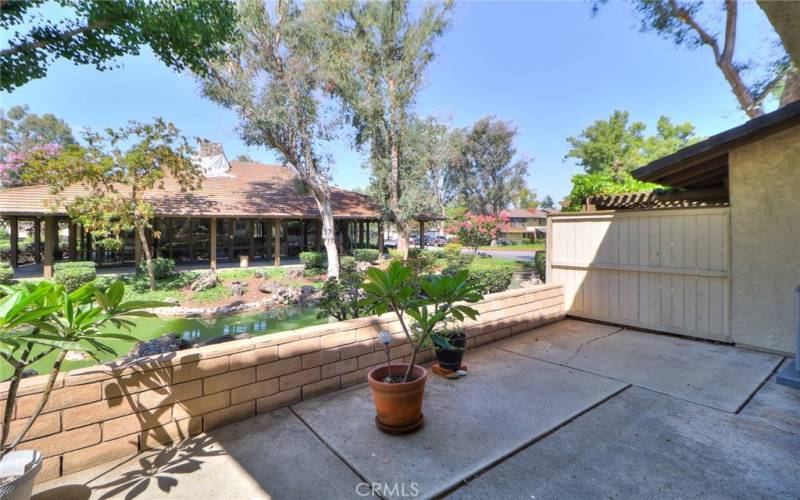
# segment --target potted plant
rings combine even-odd
[[[461,271],[452,276],[429,276],[421,278],[413,276],[412,270],[396,260],[385,271],[375,268],[368,269],[363,287],[366,296],[363,302],[378,314],[390,311],[396,315],[406,339],[412,347],[411,362],[382,365],[371,370],[367,375],[377,412],[376,423],[381,430],[395,434],[411,433],[423,425],[422,404],[427,373],[425,368],[416,364],[418,353],[431,343],[440,348],[454,348],[447,339],[439,333],[439,326],[450,321],[463,321],[465,317],[474,318],[478,315],[477,311],[464,303],[473,303],[482,299],[481,295],[473,291],[467,280],[467,271]]]
[[[461,368],[466,344],[466,335],[463,327],[458,326],[450,327],[445,327],[438,331],[440,336],[447,340],[449,346],[439,345],[435,345],[435,355],[440,366],[445,370],[456,371]]]
[[[89,283],[72,292],[68,292],[63,285],[42,281],[35,285],[27,282],[14,286],[0,286],[0,358],[12,366],[14,374],[10,377],[0,437],[0,499],[29,499],[35,477],[41,467],[43,455],[35,451],[13,451],[24,438],[45,407],[68,351],[83,351],[98,361],[101,353],[117,354],[104,341],[110,339],[136,341],[133,337],[118,333],[104,333],[99,329],[109,324],[122,328],[128,328],[134,324],[128,317],[153,315],[142,309],[165,306],[163,302],[149,302],[139,301],[123,302],[124,286],[117,280],[104,291]],[[11,437],[11,423],[22,375],[27,368],[51,354],[55,354],[44,388],[32,414],[19,432]]]

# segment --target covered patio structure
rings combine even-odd
[[[298,193],[294,173],[283,166],[234,161],[221,171],[208,172],[199,191],[182,192],[176,182],[166,179],[164,189],[151,191],[147,197],[156,212],[148,239],[153,257],[173,258],[180,264],[207,262],[215,270],[219,261],[241,261],[244,266],[254,261],[269,261],[278,267],[282,257],[293,257],[304,251],[323,249],[321,234],[322,224],[315,201],[310,195]],[[12,267],[41,263],[44,278],[52,277],[54,261],[63,260],[93,260],[100,266],[138,264],[144,256],[140,242],[132,233],[122,235],[125,246],[116,252],[95,246],[90,232],[68,217],[64,206],[77,197],[91,194],[84,186],[73,186],[57,197],[52,195],[46,185],[5,188],[0,193],[0,217],[9,225],[10,245],[8,256]],[[344,254],[353,248],[371,246],[381,249],[383,232],[379,214],[367,196],[332,187],[332,193],[337,245]]]

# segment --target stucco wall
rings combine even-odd
[[[732,257],[732,309],[731,326],[733,339],[735,343],[780,351],[793,352],[796,315],[793,290],[800,284],[800,125],[740,147],[731,152],[729,157],[730,181]]]

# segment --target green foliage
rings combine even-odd
[[[94,266],[73,266],[59,269],[54,271],[53,281],[64,286],[67,291],[71,292],[78,289],[87,284],[94,282],[97,276]]]
[[[469,131],[465,131],[459,148],[460,154],[452,168],[448,172],[446,183],[456,195],[459,203],[467,207],[473,213],[486,215],[499,213],[509,205],[525,186],[525,178],[528,168],[528,160],[519,157],[515,161],[516,150],[513,145],[518,130],[510,123],[488,116],[475,123]],[[526,198],[526,204],[532,200]]]
[[[449,243],[443,247],[448,268],[459,269],[467,268],[474,261],[475,255],[473,254],[466,254],[462,252],[463,245],[456,243]]]
[[[355,272],[357,267],[357,263],[355,258],[351,256],[340,256],[340,269],[343,274]]]
[[[534,271],[537,276],[542,282],[546,282],[546,253],[543,251],[541,251],[536,253],[534,260]]]
[[[467,213],[461,217],[452,220],[448,228],[449,231],[457,236],[459,243],[472,248],[476,254],[478,247],[487,245],[499,235],[508,223],[508,217],[502,212],[496,215],[475,215]]]
[[[0,284],[7,284],[11,282],[14,277],[14,270],[9,264],[5,263],[0,263]]]
[[[599,120],[582,131],[579,136],[566,138],[571,147],[565,158],[576,158],[587,174],[601,173],[617,175],[626,173],[651,161],[673,152],[698,140],[694,133],[694,126],[688,122],[674,126],[667,117],[661,116],[658,121],[656,135],[645,136],[646,125],[641,121],[628,124],[629,112],[616,110],[608,120]]]
[[[486,294],[501,292],[506,290],[510,285],[512,278],[512,271],[508,269],[489,269],[485,270],[470,271],[469,274],[468,282],[477,293]]]
[[[461,322],[467,317],[475,319],[479,312],[466,304],[478,302],[483,297],[471,288],[467,281],[467,271],[463,270],[452,276],[427,276],[414,278],[412,269],[394,260],[386,271],[376,268],[369,269],[362,287],[365,294],[362,304],[379,314],[389,311],[394,312],[413,350],[412,357],[403,380],[407,381],[416,361],[417,354],[429,341],[440,348],[453,348],[447,339],[438,333],[439,326],[454,322]],[[409,317],[415,322],[410,326],[407,322]]]
[[[162,280],[171,277],[175,272],[175,263],[174,259],[159,257],[152,260],[153,270],[156,281],[157,280]],[[136,272],[142,275],[146,275],[148,271],[146,262],[142,260]]]
[[[29,107],[25,106],[12,106],[8,111],[0,110],[0,159],[6,160],[9,153],[28,153],[38,146],[49,144],[65,147],[76,143],[70,126],[64,121],[49,113],[39,115],[29,112]]]
[[[304,265],[306,269],[325,269],[327,265],[327,253],[324,252],[309,251],[305,252],[300,252],[299,257],[300,260]]]
[[[402,261],[403,259],[403,254],[398,249],[394,248],[390,248],[388,251],[391,260],[398,261]]]
[[[540,204],[540,208],[545,209],[551,209],[555,208],[555,203],[551,196],[550,195],[546,195],[542,200]]]
[[[54,264],[53,268],[56,273],[63,270],[80,268],[81,269],[87,269],[96,270],[96,263],[92,261],[69,261],[65,262],[59,262]]]
[[[377,261],[380,255],[378,249],[365,248],[353,250],[353,256],[357,262],[362,262],[373,263]]]
[[[34,79],[45,77],[49,64],[61,57],[77,64],[91,64],[100,71],[118,66],[113,60],[126,54],[138,55],[142,46],[147,45],[164,64],[178,71],[187,67],[198,73],[206,73],[205,60],[220,57],[220,46],[230,40],[234,33],[234,3],[227,0],[206,1],[198,0],[152,1],[142,0],[79,2],[56,0],[56,4],[65,11],[65,20],[58,16],[47,16],[40,9],[41,2],[9,2],[4,4],[0,24],[4,32],[10,34],[0,57],[0,71],[3,75],[1,89],[8,92]]]
[[[323,285],[322,292],[322,296],[318,304],[320,311],[317,317],[322,318],[331,316],[341,321],[348,319],[358,318],[368,311],[360,302],[360,288],[364,279],[363,275],[356,273],[346,273],[338,278],[334,277],[328,278]]]
[[[47,402],[67,351],[83,351],[99,362],[99,355],[103,353],[118,355],[105,341],[113,339],[117,340],[134,341],[133,337],[119,333],[103,333],[102,328],[109,324],[119,329],[133,327],[132,317],[153,316],[143,309],[165,306],[160,302],[124,302],[125,287],[119,280],[104,290],[99,289],[91,283],[69,293],[63,285],[42,281],[35,284],[26,282],[13,287],[4,287],[5,298],[0,299],[0,357],[15,368],[10,381],[4,417],[4,422],[9,423],[16,404],[17,391],[23,372],[27,367],[54,352],[58,353],[52,367],[40,401],[29,422],[33,423],[38,417]],[[0,442],[1,454],[5,454],[16,446],[25,436],[25,431],[18,434],[13,443],[7,443],[10,428],[4,424]]]
[[[438,252],[425,249],[415,248],[410,248],[408,254],[407,264],[411,267],[415,275],[418,275],[432,271],[438,257]]]
[[[463,250],[463,245],[459,243],[451,242],[443,246],[443,251],[447,257],[453,256],[461,254],[462,248]]]
[[[606,173],[595,173],[591,174],[577,174],[572,177],[573,187],[568,197],[570,204],[564,211],[579,211],[583,208],[583,204],[587,198],[594,196],[622,193],[647,192],[657,189],[661,189],[663,187],[657,184],[643,182],[634,178],[628,173],[623,173],[618,175],[614,175]]]

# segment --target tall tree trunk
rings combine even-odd
[[[154,272],[154,267],[152,257],[147,240],[144,228],[137,225],[135,231],[140,239],[142,249],[144,253],[146,264],[149,281],[149,285],[150,291],[155,291],[156,282]]]
[[[397,249],[403,259],[408,258],[409,242],[409,233],[407,221],[403,220],[400,211],[400,168],[399,149],[395,135],[390,132],[390,169],[389,190],[389,206],[396,229],[398,233],[398,240]]]
[[[335,229],[333,213],[329,190],[322,186],[315,180],[310,179],[307,181],[310,186],[319,210],[322,221],[322,239],[326,249],[328,262],[327,273],[328,277],[338,277],[340,272],[339,265],[338,250],[335,238]]]

